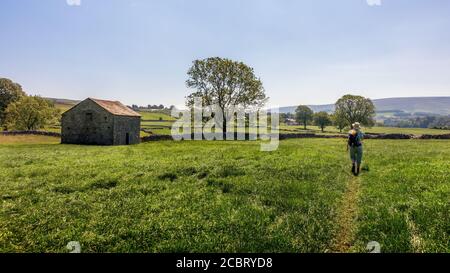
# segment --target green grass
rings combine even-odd
[[[56,137],[37,135],[18,135],[14,136],[8,135],[0,135],[0,145],[13,144],[17,145],[36,144],[56,144],[61,143],[60,138]]]
[[[76,104],[60,103],[56,103],[54,104],[56,108],[60,109],[63,114],[65,112],[74,106]]]
[[[351,177],[344,139],[297,139],[282,142],[276,152],[260,152],[258,142],[154,142],[132,146],[99,147],[91,146],[32,144],[0,144],[0,252],[67,252],[65,246],[70,241],[79,241],[84,252],[329,252],[336,233],[337,211]],[[383,251],[394,252],[419,251],[412,246],[412,238],[420,238],[422,245],[420,251],[432,251],[450,252],[449,237],[449,176],[450,141],[409,140],[405,141],[372,140],[366,142],[366,161],[365,170],[360,178],[361,198],[358,207],[357,231],[352,251],[362,251],[367,242],[373,240],[380,242]]]
[[[141,128],[144,129],[149,130],[152,134],[165,135],[170,135],[171,133],[171,127],[174,121],[141,121]]]
[[[127,147],[94,147],[59,145],[40,145],[6,146],[1,148],[0,191],[2,195],[2,212],[0,220],[0,251],[26,251],[63,252],[68,241],[79,240],[85,252],[111,251],[138,252],[142,251],[159,252],[186,251],[199,252],[284,251],[321,252],[326,251],[333,236],[333,225],[334,209],[344,187],[348,174],[342,171],[338,173],[323,173],[324,168],[343,169],[342,155],[338,153],[327,154],[325,150],[331,146],[316,149],[306,142],[286,142],[279,151],[272,153],[261,153],[257,143],[182,142],[159,142]],[[335,142],[329,144],[337,150],[339,144]]]
[[[408,134],[419,135],[426,134],[435,135],[446,134],[450,134],[450,130],[433,129],[423,128],[407,128],[387,127],[374,127],[365,129],[366,134],[367,133],[375,133],[396,134]]]
[[[152,126],[166,127],[171,128],[172,124],[173,126],[173,121],[141,121],[141,127]]]
[[[139,114],[141,114],[142,118],[142,120],[158,120],[162,119],[164,121],[173,121],[176,119],[174,118],[168,114],[156,111],[140,111]]]
[[[355,248],[361,250],[367,241],[372,240],[378,241],[386,252],[450,252],[450,141],[403,141],[387,140],[380,142],[368,142],[366,146],[366,168],[370,169],[362,176],[362,195],[359,222],[358,241]]]

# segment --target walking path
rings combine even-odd
[[[349,251],[353,243],[356,231],[356,222],[358,214],[358,205],[360,189],[360,177],[352,177],[348,182],[346,191],[337,212],[337,216],[336,220],[337,226],[337,231],[332,247],[331,252],[344,253]]]

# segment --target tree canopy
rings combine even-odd
[[[314,113],[312,109],[305,105],[301,105],[297,107],[295,117],[297,122],[304,125],[304,129],[306,130],[308,122],[312,121],[313,119],[313,115]]]
[[[332,122],[334,126],[339,129],[340,133],[346,127],[347,123],[347,122],[343,117],[343,115],[338,115],[335,113],[334,112],[331,116]]]
[[[195,60],[188,72],[188,79],[186,82],[187,87],[197,90],[186,97],[186,105],[191,108],[194,104],[194,98],[201,98],[202,104],[204,106],[218,105],[222,112],[223,120],[223,130],[226,132],[227,119],[233,118],[227,116],[228,110],[238,105],[242,107],[255,106],[260,107],[264,105],[267,99],[261,80],[255,76],[253,69],[242,62],[239,62],[224,58],[216,57],[199,60]]]
[[[34,130],[42,128],[46,125],[53,121],[59,116],[59,109],[57,109],[48,101],[38,96],[22,96],[17,100],[9,104],[5,111],[6,117],[5,123],[8,129],[21,130]]]
[[[329,114],[326,112],[319,112],[314,114],[314,124],[318,126],[321,130],[323,132],[325,127],[332,124],[332,121]]]
[[[21,85],[18,84],[9,79],[5,78],[0,78],[0,125],[3,125],[5,120],[5,111],[9,104],[17,100],[22,96],[26,95],[24,91],[22,89]]]
[[[351,95],[345,95],[337,101],[335,105],[335,118],[339,120],[343,120],[349,126],[355,122],[359,122],[364,125],[369,126],[373,126],[375,123],[374,117],[375,115],[375,107],[373,103],[370,99],[361,96]]]

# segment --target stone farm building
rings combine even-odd
[[[140,128],[141,116],[137,113],[121,103],[117,101],[111,101],[88,98],[71,108],[62,115],[61,126],[61,133],[62,135],[61,142],[67,144],[81,144],[104,145],[121,145],[136,144],[140,142]]]

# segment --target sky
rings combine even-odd
[[[27,93],[56,98],[81,99],[88,97],[117,100],[127,104],[145,105],[150,104],[182,105],[186,95],[193,91],[186,87],[187,72],[193,60],[216,56],[241,61],[254,68],[255,74],[261,78],[271,105],[278,106],[333,103],[341,96],[348,93],[357,94],[372,98],[423,96],[450,96],[450,0],[198,0],[0,0],[0,77],[5,77],[21,84]]]

